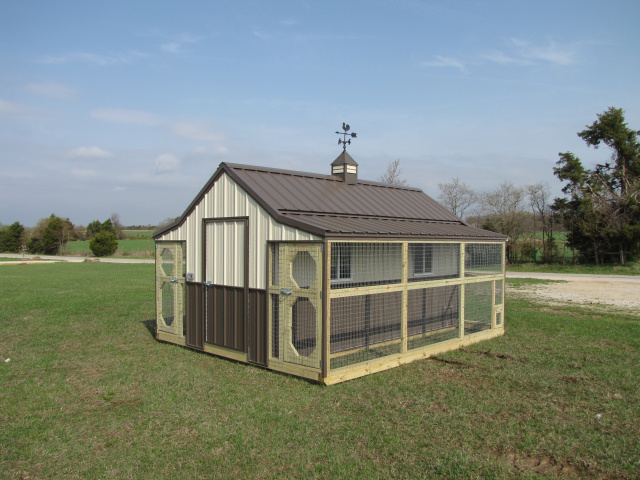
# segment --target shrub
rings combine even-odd
[[[103,231],[96,234],[90,242],[89,247],[93,254],[97,257],[110,256],[114,254],[118,247],[118,243],[115,234],[113,233]]]

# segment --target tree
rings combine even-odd
[[[401,160],[397,159],[388,163],[386,172],[378,178],[378,181],[387,184],[399,186],[406,186],[406,179],[401,178],[402,174],[402,170],[400,167],[400,161]]]
[[[526,188],[529,200],[529,204],[532,210],[533,216],[533,226],[532,230],[534,234],[538,231],[538,225],[537,220],[539,217],[540,223],[540,228],[542,232],[542,259],[543,263],[551,262],[555,257],[558,250],[553,237],[554,225],[554,215],[549,202],[550,192],[549,184],[540,182],[539,183],[527,186]]]
[[[23,243],[23,236],[25,229],[19,222],[15,222],[8,227],[4,228],[0,231],[0,251],[3,252],[19,253],[21,251]]]
[[[113,214],[111,218],[101,223],[97,219],[88,225],[87,230],[91,229],[92,238],[89,245],[91,250],[94,255],[100,257],[113,255],[116,251],[118,247],[117,235],[117,231],[113,221],[114,217],[116,222],[120,223],[117,214]]]
[[[110,256],[114,254],[118,247],[118,242],[114,233],[107,231],[102,231],[97,233],[90,242],[89,246],[93,254],[97,257]]]
[[[124,238],[123,227],[120,221],[120,218],[118,213],[112,213],[112,214],[109,220],[111,221],[116,239],[120,240]]]
[[[68,218],[63,219],[53,214],[49,218],[41,219],[33,230],[32,235],[27,244],[27,248],[29,252],[34,253],[54,255],[60,253],[62,247],[74,235],[74,226]]]
[[[480,196],[480,202],[482,211],[484,216],[484,220],[481,225],[482,228],[507,235],[511,240],[507,245],[506,249],[507,257],[510,261],[516,262],[516,253],[512,243],[524,232],[524,224],[526,217],[523,206],[525,196],[525,192],[524,188],[516,186],[511,182],[505,181],[493,191],[485,193]]]
[[[440,191],[438,198],[445,207],[447,208],[455,215],[462,218],[466,210],[477,201],[478,197],[477,193],[466,184],[460,181],[458,177],[455,177],[451,182],[443,183],[439,183],[438,187]]]
[[[594,261],[598,263],[616,258],[624,265],[627,257],[637,254],[640,249],[640,143],[637,138],[640,132],[629,129],[625,122],[623,110],[611,107],[605,113],[597,115],[599,119],[578,134],[588,145],[598,149],[602,143],[611,149],[611,161],[597,165],[591,170],[584,168],[580,159],[570,152],[560,153],[554,173],[560,180],[567,183],[562,190],[569,197],[555,200],[553,208],[561,214],[568,233],[567,240],[570,246],[578,250],[583,261]]]

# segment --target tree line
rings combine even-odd
[[[598,164],[592,169],[585,168],[580,159],[570,152],[561,152],[553,173],[563,184],[564,197],[552,199],[548,183],[517,185],[507,180],[490,192],[478,192],[457,177],[448,182],[438,184],[440,202],[458,217],[464,218],[470,225],[508,235],[510,240],[507,244],[507,259],[512,262],[540,261],[547,263],[567,260],[566,247],[570,250],[572,260],[581,263],[624,263],[636,259],[640,253],[640,132],[627,127],[623,109],[612,107],[597,116],[597,120],[577,134],[588,146],[594,148],[607,147],[610,155],[609,160]],[[387,170],[378,180],[384,183],[404,185],[398,160],[389,163]],[[563,235],[565,242],[558,241]]]
[[[86,226],[76,226],[67,218],[63,218],[53,214],[38,221],[35,227],[28,229],[16,222],[8,226],[0,226],[0,252],[57,255],[61,254],[67,242],[77,240],[89,240],[89,247],[93,254],[99,257],[113,255],[117,249],[119,240],[124,238],[124,228],[120,222],[119,215],[115,212],[110,218],[104,221],[95,220]]]

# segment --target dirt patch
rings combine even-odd
[[[533,472],[542,475],[557,475],[570,477],[578,474],[577,470],[566,462],[558,461],[550,457],[544,456],[522,455],[514,453],[510,453],[500,457],[503,461],[513,466],[513,468],[522,472]]]
[[[612,306],[637,315],[640,310],[640,283],[636,277],[631,277],[627,279],[614,278],[608,279],[604,276],[594,276],[590,278],[580,278],[585,276],[564,276],[558,280],[564,280],[565,283],[531,284],[514,288],[507,287],[507,291],[514,295],[534,298],[541,300],[550,305],[562,305],[573,304],[599,306]]]

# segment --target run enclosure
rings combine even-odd
[[[372,373],[502,334],[504,330],[504,247],[502,243],[346,242],[319,243],[273,242],[269,249],[270,276],[269,289],[269,367],[330,384]]]

